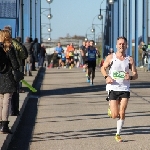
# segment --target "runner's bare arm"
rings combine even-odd
[[[101,68],[101,72],[104,77],[109,75],[107,73],[106,70],[109,66],[112,59],[112,55],[108,55],[105,60],[103,66]]]
[[[96,52],[98,56],[99,59],[100,57],[100,53],[96,47]]]
[[[130,62],[131,66],[132,76],[129,78],[132,80],[136,80],[138,78],[138,74],[137,71],[133,57],[130,57]]]

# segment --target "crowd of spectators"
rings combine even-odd
[[[25,92],[22,88],[22,82],[21,82],[24,78],[24,76],[28,76],[26,75],[32,76],[32,71],[36,71],[39,67],[43,67],[46,50],[43,44],[38,43],[38,39],[36,37],[33,41],[31,37],[27,37],[25,43],[21,43],[21,37],[13,38],[12,37],[12,28],[9,26],[5,26],[4,29],[0,30],[0,132],[4,133],[8,133],[10,134],[12,133],[8,126],[9,124],[9,116],[16,116],[20,115],[19,112],[19,94]]]

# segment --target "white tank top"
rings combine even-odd
[[[113,83],[109,84],[106,85],[106,91],[112,90],[115,91],[129,91],[130,89],[129,90],[130,86],[130,80],[126,80],[124,79],[125,75],[125,72],[129,72],[129,55],[128,57],[124,57],[126,58],[122,61],[116,58],[116,54],[114,52],[113,55],[113,60],[112,58],[113,63],[109,71],[109,75],[114,81]]]

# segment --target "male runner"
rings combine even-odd
[[[119,118],[117,121],[117,132],[115,138],[117,142],[122,142],[121,136],[120,135],[122,127],[124,123],[125,117],[125,111],[127,107],[128,101],[130,97],[130,80],[136,80],[138,77],[137,70],[135,66],[134,60],[132,57],[128,56],[127,57],[125,53],[127,48],[127,39],[124,37],[118,37],[116,46],[117,50],[116,53],[113,53],[107,56],[105,61],[102,67],[101,68],[101,72],[104,77],[106,80],[106,90],[109,90],[109,96],[110,104],[111,116],[113,119],[118,118]],[[106,69],[109,68],[109,72],[107,75]],[[132,75],[129,74],[129,69],[131,69]]]

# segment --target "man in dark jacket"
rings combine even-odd
[[[46,51],[43,43],[41,46],[41,48],[39,56],[39,67],[43,67],[45,57]]]
[[[39,41],[38,40],[36,37],[33,42],[34,43],[33,48],[33,57],[32,68],[33,72],[35,70],[36,72],[36,67],[35,63],[37,63],[37,65],[39,65],[39,57],[41,56],[39,56],[41,48],[41,44],[37,42]],[[37,67],[38,67],[39,66],[37,66]]]
[[[25,61],[25,75],[33,76],[32,75],[32,69],[33,55],[33,44],[30,40],[30,37],[27,37],[26,40],[27,41],[23,44],[26,48],[28,53],[28,57]]]

